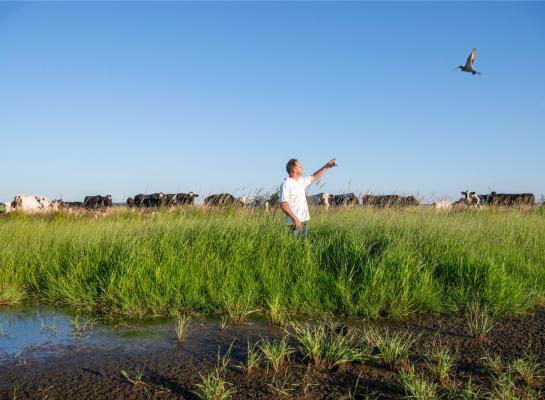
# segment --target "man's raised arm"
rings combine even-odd
[[[337,166],[335,157],[329,161],[322,167],[314,173],[311,176],[313,182],[321,178],[327,169],[332,168]]]

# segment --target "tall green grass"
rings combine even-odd
[[[359,209],[314,211],[309,226],[309,240],[304,244],[290,236],[279,213],[251,213],[240,210],[210,211],[198,206],[171,212],[145,213],[121,211],[99,218],[61,214],[50,216],[30,216],[11,214],[0,219],[0,292],[31,295],[80,307],[137,316],[166,313],[170,310],[183,307],[210,314],[223,313],[237,306],[266,310],[269,304],[280,303],[288,315],[332,313],[353,316],[406,315],[414,313],[456,312],[477,298],[494,314],[521,313],[542,302],[545,292],[545,216],[542,210],[518,211],[489,210],[437,213],[428,209],[385,210]]]

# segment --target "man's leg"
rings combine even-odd
[[[307,222],[303,222],[302,225],[302,227],[300,231],[300,236],[299,236],[302,241],[305,241],[307,238]]]
[[[307,237],[307,222],[303,222],[302,224],[302,228],[300,230],[296,230],[294,225],[290,225],[290,228],[293,236],[298,238],[302,240],[303,241],[305,241]]]

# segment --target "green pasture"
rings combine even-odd
[[[122,209],[105,216],[75,216],[61,213],[48,216],[31,216],[14,213],[0,218],[0,303],[12,303],[31,297],[106,313],[139,316],[165,314],[181,308],[211,315],[222,314],[233,308],[259,309],[266,315],[271,305],[293,316],[402,316],[421,313],[456,313],[476,298],[496,314],[515,314],[527,311],[542,303],[545,293],[545,216],[543,209],[523,210],[462,210],[443,214],[427,208],[377,210],[361,208],[323,211],[313,210],[309,228],[309,239],[305,244],[291,237],[279,212],[250,212],[239,210],[210,211],[198,206],[169,212],[141,213]]]

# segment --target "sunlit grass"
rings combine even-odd
[[[491,315],[523,313],[545,300],[545,219],[540,211],[472,210],[438,213],[428,209],[378,210],[360,208],[324,211],[312,210],[308,241],[304,244],[290,236],[279,213],[247,212],[240,210],[212,211],[199,207],[189,207],[172,212],[142,213],[122,211],[99,217],[61,214],[45,216],[6,215],[0,221],[0,303],[14,303],[29,295],[82,308],[135,316],[168,314],[168,310],[188,307],[198,312],[213,315],[229,314],[233,323],[245,321],[250,312],[260,309],[275,323],[283,324],[287,315],[402,316],[418,313],[445,313],[463,311],[476,295]]]

